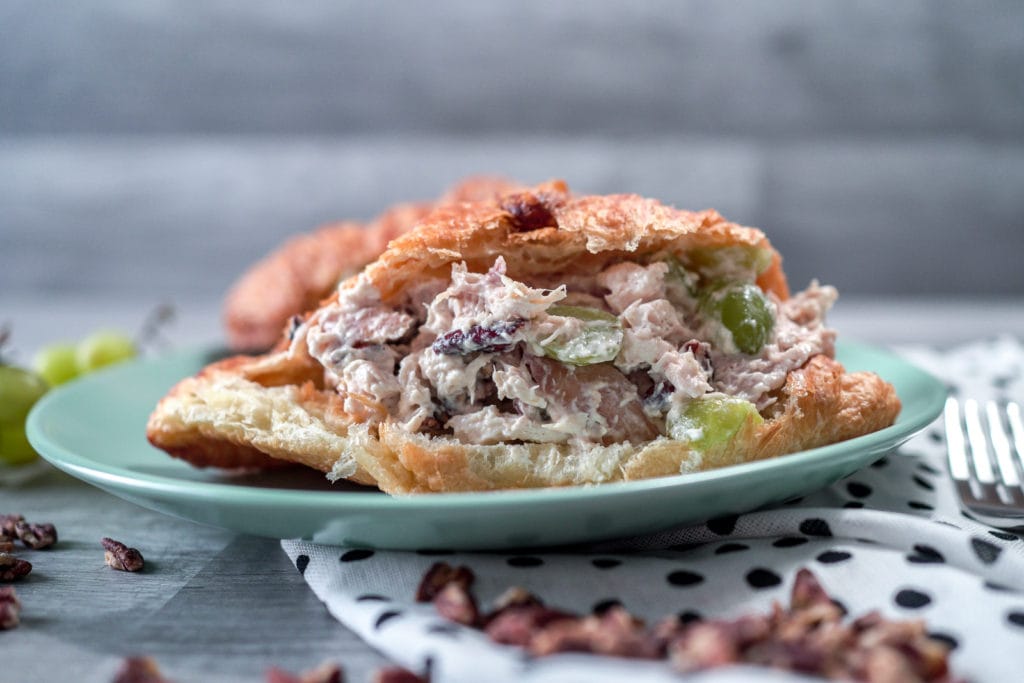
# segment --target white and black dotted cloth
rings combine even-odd
[[[426,569],[439,559],[469,566],[476,574],[475,594],[485,607],[510,585],[524,586],[553,606],[584,612],[617,602],[651,622],[674,612],[688,619],[733,617],[753,611],[766,613],[774,599],[786,605],[796,569],[808,566],[819,578],[827,591],[854,616],[876,609],[893,619],[924,619],[931,634],[951,644],[953,673],[975,682],[1024,681],[1024,542],[1018,535],[983,525],[961,512],[945,464],[945,446],[941,423],[936,422],[893,454],[822,491],[781,508],[732,517],[572,553],[493,554],[373,551],[284,540],[283,548],[331,613],[375,648],[404,667],[420,672],[429,668],[434,683],[520,681],[679,681],[667,663],[567,654],[531,660],[516,648],[491,644],[483,634],[442,620],[430,604],[415,604],[412,595]],[[1024,348],[1018,340],[1002,338],[941,352],[922,348],[904,349],[903,355],[948,383],[962,397],[1024,399]],[[707,672],[687,679],[701,681],[783,681],[808,679],[780,672],[747,668]]]

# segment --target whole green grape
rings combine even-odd
[[[762,424],[763,420],[753,403],[739,398],[722,395],[708,395],[693,400],[679,408],[675,408],[669,412],[666,420],[670,438],[688,442],[697,450],[704,452],[727,443],[736,436],[743,427],[749,423],[754,427]]]
[[[27,463],[35,459],[37,454],[28,441],[25,432],[24,425],[6,424],[0,426],[0,463],[8,465],[19,465]]]
[[[747,354],[757,354],[769,340],[774,327],[774,315],[772,307],[761,290],[756,285],[749,283],[734,283],[728,285],[713,287],[704,294],[701,307],[704,312],[717,318],[730,333],[737,349]]]
[[[33,373],[11,366],[0,366],[0,462],[12,465],[24,463],[34,458],[36,454],[28,442],[24,432],[25,420],[31,408],[48,390],[48,386],[44,380]]]
[[[542,345],[545,355],[566,364],[580,366],[612,361],[617,356],[622,346],[623,336],[621,324],[616,316],[596,308],[562,305],[555,305],[546,309],[550,315],[575,318],[586,322],[581,332],[573,338],[566,340],[560,338]]]
[[[106,330],[93,333],[79,344],[76,350],[76,364],[80,375],[116,363],[133,358],[137,355],[136,347],[130,338],[119,332]]]
[[[32,368],[40,376],[52,387],[57,386],[77,377],[79,373],[76,349],[74,345],[66,343],[56,343],[47,346],[38,351],[33,359]]]
[[[46,393],[49,387],[43,379],[33,373],[17,367],[0,365],[0,424],[4,425],[15,424],[23,424],[25,419],[34,403]]]

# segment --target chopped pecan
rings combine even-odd
[[[492,615],[511,607],[540,606],[544,605],[539,597],[523,588],[516,586],[512,586],[498,597],[493,606]]]
[[[10,553],[14,548],[14,543],[10,540],[5,539],[7,538],[0,537],[0,552],[6,553]]]
[[[14,525],[14,530],[17,537],[25,546],[35,550],[48,548],[57,542],[57,533],[53,524],[47,523],[29,523],[19,519]]]
[[[557,227],[557,222],[543,194],[539,196],[531,192],[522,192],[504,196],[501,201],[501,208],[509,213],[512,226],[517,232],[526,232],[548,227]]]
[[[624,657],[655,659],[661,656],[660,650],[649,637],[642,621],[635,618],[621,606],[616,605],[606,610],[603,614],[557,621],[540,630],[529,640],[528,649],[532,654],[541,656],[558,652],[577,651]]]
[[[5,630],[15,628],[20,623],[20,612],[21,604],[13,587],[5,586],[0,587],[0,630]]]
[[[577,615],[549,608],[539,605],[510,606],[496,612],[488,617],[485,629],[486,634],[494,641],[498,643],[523,646],[528,645],[535,633],[552,623],[559,621],[577,619]]]
[[[422,677],[410,671],[400,667],[386,667],[377,670],[372,678],[373,683],[429,683],[429,677]]]
[[[105,537],[101,539],[101,544],[105,551],[104,558],[107,565],[116,570],[131,572],[137,572],[144,568],[144,559],[141,553],[137,549],[129,547],[118,541]]]
[[[802,609],[819,604],[834,604],[817,579],[808,569],[802,568],[797,571],[791,593],[791,609],[796,610]]]
[[[770,640],[752,646],[744,652],[743,660],[747,663],[784,670],[789,670],[812,674],[821,673],[829,653],[805,641],[788,642],[776,640]]]
[[[31,572],[32,568],[32,564],[15,556],[5,552],[0,552],[0,581],[9,582],[19,580]]]
[[[467,568],[438,563],[431,567],[417,591],[417,600],[434,600],[441,615],[467,625],[480,625],[493,641],[527,648],[530,653],[538,656],[571,651],[626,657],[657,659],[668,656],[676,668],[686,672],[740,663],[772,667],[836,679],[888,683],[903,681],[952,681],[948,668],[948,645],[928,635],[923,621],[889,621],[876,612],[844,624],[845,610],[828,595],[809,570],[802,569],[796,574],[788,610],[776,603],[767,615],[747,615],[731,620],[692,620],[686,614],[665,619],[651,630],[617,603],[609,605],[599,613],[583,617],[546,607],[538,597],[521,588],[511,588],[496,602],[496,609],[481,620],[469,588],[474,576]]]
[[[883,646],[871,649],[866,654],[866,658],[862,680],[872,683],[905,683],[926,680],[919,677],[908,659],[899,650],[889,647]]]
[[[169,683],[160,670],[154,659],[142,656],[124,658],[120,667],[116,673],[112,683]]]
[[[473,572],[466,566],[453,567],[444,562],[439,562],[434,564],[428,569],[416,591],[415,598],[417,602],[430,602],[440,593],[443,588],[449,584],[459,584],[468,591],[475,579]]]
[[[24,516],[17,514],[4,514],[0,516],[0,537],[14,541],[17,537],[15,527],[18,522],[24,522]]]
[[[325,662],[316,668],[297,675],[295,675],[274,666],[266,671],[266,683],[344,683],[343,669],[337,664],[332,662]]]
[[[685,628],[668,646],[669,655],[677,668],[688,671],[740,662],[813,674],[835,679],[868,681],[875,683],[894,683],[898,681],[948,681],[948,648],[941,642],[928,637],[922,621],[889,621],[875,611],[847,624],[843,623],[844,610],[830,598],[811,573],[801,569],[794,582],[791,607],[787,610],[776,604],[768,617],[745,616],[733,621],[702,622]]]
[[[683,633],[668,645],[668,655],[674,666],[681,671],[691,671],[722,666],[738,662],[740,658],[740,651],[731,631],[725,622],[717,621],[704,621],[692,625],[685,629]]]
[[[474,626],[480,621],[480,614],[475,599],[469,592],[465,586],[460,583],[453,582],[445,585],[433,600],[436,610],[441,616],[454,622],[469,626]]]

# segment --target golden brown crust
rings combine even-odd
[[[789,292],[779,256],[761,231],[731,223],[713,210],[696,212],[679,210],[636,195],[571,196],[563,182],[553,181],[529,191],[506,195],[497,201],[445,206],[422,218],[416,230],[394,240],[385,253],[365,270],[371,282],[381,290],[384,301],[398,296],[409,283],[430,275],[446,274],[452,263],[465,261],[471,270],[485,270],[499,255],[505,257],[509,276],[515,278],[563,272],[595,272],[610,262],[668,251],[684,253],[694,248],[746,245],[771,250],[772,264],[758,277],[758,285],[785,300]],[[549,212],[554,224],[546,227],[524,230],[516,214],[528,213],[530,205],[539,205]]]
[[[197,375],[179,382],[159,403],[147,425],[147,437],[151,444],[198,467],[259,468],[286,466],[294,463],[329,472],[346,447],[351,421],[342,413],[340,397],[322,386],[322,371],[307,357],[291,356],[284,350],[259,357],[237,356],[207,366]],[[356,467],[348,477],[357,483],[372,484],[373,480]]]
[[[345,413],[338,395],[322,385],[322,368],[301,351],[291,355],[282,343],[275,352],[259,358],[226,360],[179,384],[154,412],[147,432],[153,444],[196,463],[215,461],[213,442],[228,442],[236,449],[255,449],[270,456],[347,476],[361,483],[374,482],[389,494],[590,484],[671,475],[780,455],[861,435],[892,424],[900,408],[893,387],[870,373],[846,373],[838,362],[820,354],[789,375],[770,414],[760,426],[752,419],[729,442],[704,453],[693,452],[685,443],[662,437],[640,445],[503,444],[480,446],[406,431],[388,418],[372,429]],[[472,271],[487,269],[498,255],[504,256],[510,277],[596,271],[617,259],[642,259],[669,251],[684,257],[693,248],[745,245],[771,250],[771,265],[758,277],[759,286],[785,300],[789,293],[779,257],[760,231],[727,222],[716,211],[683,212],[634,195],[572,197],[562,183],[554,182],[493,200],[442,207],[422,218],[417,229],[400,237],[360,275],[378,288],[385,301],[399,297],[407,285],[432,275],[447,275],[452,263],[465,261]],[[341,286],[355,286],[355,277]],[[298,427],[317,436],[303,436]]]
[[[477,175],[463,180],[434,203],[410,203],[393,206],[367,225],[351,222],[341,222],[323,226],[312,233],[294,237],[246,271],[229,290],[224,303],[224,321],[230,348],[239,352],[264,350],[272,346],[280,337],[289,317],[312,309],[321,300],[330,294],[340,281],[354,274],[380,254],[391,240],[407,231],[437,206],[492,198],[519,185],[502,178]]]

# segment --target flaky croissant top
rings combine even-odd
[[[778,254],[759,230],[730,223],[714,211],[688,212],[634,195],[574,196],[559,181],[485,200],[448,205],[432,212],[313,310],[290,326],[273,352],[255,357],[239,356],[215,364],[176,385],[152,414],[146,434],[155,446],[199,466],[263,467],[294,462],[396,494],[592,484],[679,474],[780,455],[869,433],[892,424],[901,407],[892,386],[871,373],[849,373],[833,358],[835,333],[823,322],[836,290],[815,283],[791,297]]]

